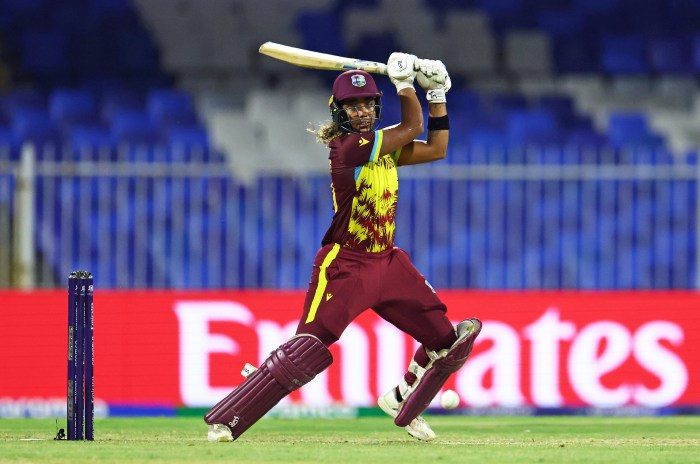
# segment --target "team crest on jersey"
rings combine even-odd
[[[362,87],[366,85],[366,80],[365,76],[361,75],[352,75],[351,77],[351,81],[352,85],[358,87]]]

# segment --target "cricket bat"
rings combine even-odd
[[[373,73],[387,75],[386,64],[378,62],[370,61],[327,54],[284,45],[272,42],[266,42],[259,47],[260,53],[271,57],[297,66],[315,69],[328,70],[348,70],[355,69]]]

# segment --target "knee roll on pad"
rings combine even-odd
[[[448,379],[450,375],[460,369],[468,358],[472,350],[474,342],[481,330],[481,322],[477,319],[469,319],[457,325],[458,338],[449,350],[430,363],[421,378],[415,382],[419,382],[417,386],[412,386],[411,392],[402,405],[399,412],[394,421],[397,426],[405,427],[426,409]]]
[[[309,382],[332,363],[332,355],[325,345],[316,337],[306,334],[302,334],[293,337],[274,351],[257,370],[250,375],[241,385],[207,412],[204,418],[207,424],[223,424],[230,428],[234,440],[248,429],[289,393]]]

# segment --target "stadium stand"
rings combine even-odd
[[[304,70],[257,55],[257,46],[268,40],[336,54],[383,60],[396,48],[444,60],[454,79],[448,103],[454,127],[448,159],[435,165],[440,167],[637,165],[696,166],[696,147],[700,141],[697,73],[700,68],[700,3],[691,0],[638,2],[629,0],[451,0],[273,1],[267,6],[240,0],[1,0],[0,7],[2,58],[13,80],[0,96],[0,157],[15,162],[25,141],[65,148],[39,153],[39,159],[213,164],[231,178],[224,182],[216,175],[178,189],[166,182],[162,195],[136,199],[123,191],[115,198],[97,196],[96,203],[132,202],[120,217],[89,218],[69,240],[52,217],[39,217],[41,255],[47,256],[49,274],[62,276],[70,265],[55,243],[89,241],[93,260],[101,246],[92,235],[112,228],[129,243],[140,243],[139,221],[164,227],[129,256],[119,257],[111,247],[107,255],[131,270],[140,251],[148,262],[144,285],[188,287],[305,286],[307,264],[315,249],[306,230],[297,234],[291,251],[266,227],[311,224],[315,238],[321,235],[327,215],[315,213],[316,201],[308,200],[310,184],[325,192],[325,152],[304,129],[327,118],[325,107],[332,73]],[[468,198],[467,212],[443,211],[457,223],[451,236],[437,227],[426,232],[432,249],[416,258],[437,286],[501,288],[667,288],[692,286],[697,270],[689,263],[678,279],[676,244],[695,243],[694,184],[686,178],[609,182],[585,178],[572,187],[547,180],[466,178],[445,187],[439,179],[419,178],[405,180],[406,201],[399,214],[407,218],[436,206],[418,192],[446,189],[445,209],[458,198]],[[215,265],[208,243],[232,233],[221,226],[228,216],[225,196],[213,200],[218,207],[199,206],[209,189],[229,195],[236,191],[239,251]],[[399,118],[395,90],[383,79],[385,125]],[[285,195],[291,197],[298,218],[280,226],[277,208]],[[54,194],[61,195],[55,208],[69,208],[70,182],[57,181]],[[626,205],[616,193],[627,188],[652,193]],[[533,204],[534,222],[511,217],[507,211],[523,210]],[[117,271],[104,271],[104,286],[125,285]],[[420,230],[406,240],[409,252],[419,253]],[[182,267],[172,266],[172,254],[186,242]],[[163,203],[178,202],[187,205],[183,219]],[[164,226],[188,228],[190,234],[178,239]],[[669,219],[669,225],[642,221],[646,216]],[[227,269],[230,275],[217,277],[212,268]],[[581,198],[595,198],[591,212]],[[104,186],[117,183],[116,177],[107,177]],[[208,238],[195,246],[197,233]],[[276,244],[263,250],[261,242]],[[249,210],[261,206],[258,216]]]

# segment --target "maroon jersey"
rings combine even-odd
[[[395,218],[398,188],[397,161],[401,150],[390,153],[382,153],[383,130],[371,132],[346,134],[333,139],[330,144],[330,156],[331,187],[335,214],[330,226],[323,239],[322,244],[337,243],[344,247],[361,251],[378,252],[394,247]]]

